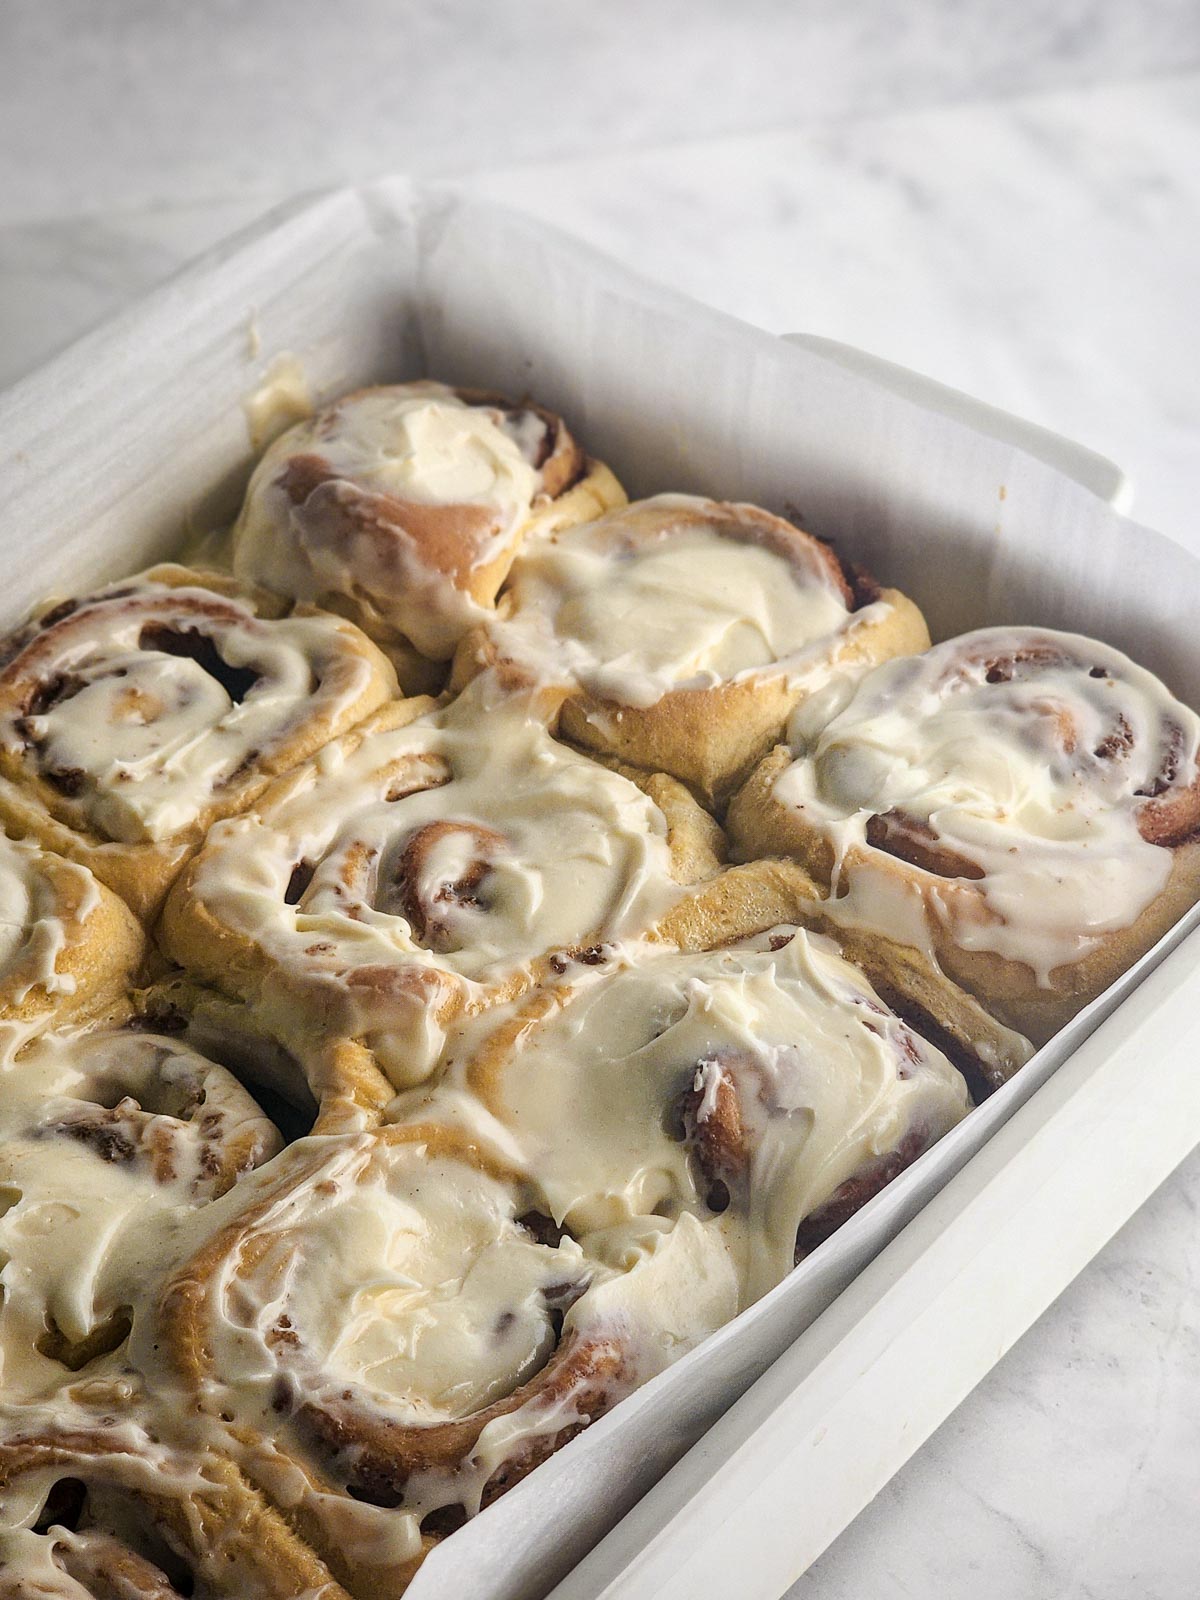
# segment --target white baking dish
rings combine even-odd
[[[937,636],[988,621],[1018,620],[1087,630],[1127,650],[1200,702],[1200,664],[1192,644],[1200,564],[1167,540],[1124,521],[1091,487],[1114,493],[1115,470],[1066,444],[999,417],[836,351],[793,347],[652,286],[532,222],[395,181],[310,200],[268,218],[0,399],[0,448],[7,478],[5,616],[11,622],[38,597],[136,567],[178,548],[186,525],[208,525],[234,504],[251,459],[243,403],[284,351],[296,355],[318,394],[421,371],[540,398],[562,412],[635,493],[673,487],[755,500],[793,514],[920,600]],[[1200,1136],[1200,1093],[1192,1070],[1197,952],[1190,919],[1005,1088],[877,1198],[760,1304],[614,1411],[435,1552],[409,1592],[416,1598],[461,1591],[480,1600],[542,1594],[567,1573],[561,1596],[778,1593],[828,1541]]]

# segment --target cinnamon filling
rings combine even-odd
[[[457,587],[465,587],[500,525],[500,514],[490,506],[477,504],[432,504],[368,490],[343,477],[323,457],[307,454],[290,457],[276,481],[292,507],[292,516],[310,547],[348,553],[355,550],[356,565],[362,555],[366,566],[399,582],[402,578],[405,546],[419,550],[421,566],[449,578]]]
[[[837,1188],[831,1197],[800,1223],[796,1236],[795,1260],[797,1264],[828,1238],[902,1171],[916,1160],[929,1145],[929,1136],[923,1128],[910,1131],[896,1148],[863,1168]]]
[[[338,1404],[301,1403],[294,1415],[303,1432],[319,1447],[353,1499],[392,1510],[403,1505],[409,1480],[416,1474],[447,1474],[447,1509],[460,1504],[453,1487],[453,1472],[470,1457],[486,1425],[533,1402],[548,1407],[566,1401],[574,1402],[579,1416],[556,1433],[529,1436],[498,1468],[483,1490],[484,1506],[542,1462],[573,1435],[605,1411],[617,1396],[616,1389],[626,1368],[626,1354],[615,1338],[584,1338],[568,1332],[539,1373],[508,1395],[467,1418],[415,1427],[378,1416],[368,1400],[347,1389]]]
[[[869,845],[920,869],[945,878],[984,879],[985,873],[981,867],[942,844],[932,826],[895,808],[872,816],[866,824],[866,840]]]
[[[736,1087],[725,1067],[725,1057],[697,1064],[692,1083],[677,1104],[683,1139],[703,1180],[701,1187],[707,1207],[716,1214],[726,1210],[735,1194],[744,1196],[753,1152]],[[695,1081],[705,1068],[718,1073],[714,1087]]]
[[[91,1329],[81,1339],[72,1339],[66,1335],[52,1316],[46,1315],[46,1330],[35,1343],[39,1353],[57,1362],[73,1372],[79,1372],[92,1361],[117,1349],[125,1342],[132,1328],[131,1311],[129,1307],[121,1307]]]
[[[502,834],[480,824],[443,820],[432,822],[412,833],[401,851],[392,881],[381,888],[378,898],[378,910],[406,917],[416,939],[432,951],[447,955],[461,946],[456,924],[456,912],[487,910],[486,882],[493,870],[496,854],[506,847]],[[434,852],[445,843],[467,848],[467,861],[455,866],[453,877],[440,874],[433,859]]]
[[[1185,748],[1184,730],[1173,721],[1165,727],[1163,753],[1157,774],[1135,793],[1147,802],[1137,811],[1138,830],[1147,842],[1169,847],[1179,845],[1200,832],[1200,772],[1188,788],[1170,793],[1179,776]]]
[[[147,623],[140,631],[138,641],[140,648],[193,661],[225,690],[233,704],[240,704],[259,682],[261,675],[253,669],[235,666],[224,659],[211,638],[196,628],[178,628],[159,623]]]

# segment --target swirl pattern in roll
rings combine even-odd
[[[952,1063],[882,1002],[866,978],[824,936],[782,926],[735,946],[710,951],[649,954],[635,966],[542,991],[486,1037],[471,1034],[450,1051],[447,1078],[407,1114],[468,1128],[520,1169],[535,1174],[552,1219],[580,1236],[637,1219],[690,1215],[719,1227],[739,1268],[743,1305],[775,1286],[808,1250],[961,1119],[970,1105],[965,1080]]]
[[[1200,894],[1200,720],[1149,673],[1112,648],[1080,636],[1026,628],[994,628],[947,641],[922,656],[886,664],[865,678],[840,714],[816,729],[797,716],[792,747],[770,756],[731,807],[730,825],[744,854],[790,849],[844,896],[842,915],[924,947],[1003,1019],[1042,1042],[1136,959]]]
[[[793,707],[827,688],[831,679],[857,676],[879,660],[928,645],[925,623],[912,601],[844,568],[831,548],[759,507],[662,494],[615,511],[595,522],[527,542],[515,564],[495,620],[465,640],[456,660],[454,682],[460,684],[482,665],[493,665],[508,682],[559,685],[566,696],[561,718],[563,733],[582,745],[684,779],[709,798],[725,796],[778,738]]]
[[[174,1038],[123,1028],[47,1033],[10,1056],[0,1065],[0,1248],[4,1293],[0,1305],[0,1392],[6,1402],[57,1395],[84,1375],[124,1369],[123,1349],[156,1261],[168,1260],[179,1216],[214,1201],[280,1149],[279,1133],[231,1073]]]
[[[228,1459],[184,1449],[164,1437],[164,1417],[151,1424],[110,1413],[100,1416],[73,1415],[70,1427],[49,1425],[39,1431],[4,1432],[0,1440],[0,1600],[349,1600],[327,1569],[247,1483]]]
[[[247,595],[215,575],[166,566],[54,609],[9,644],[10,657],[0,677],[0,811],[10,826],[84,862],[137,910],[149,915],[212,821],[248,806],[269,780],[357,721],[395,692],[394,674],[378,650],[346,620],[322,614],[272,615],[262,596]]]
[[[560,419],[536,406],[511,406],[496,397],[425,381],[357,391],[284,434],[267,450],[251,481],[234,536],[235,571],[275,592],[345,611],[388,647],[398,647],[402,680],[413,689],[433,686],[428,673],[420,680],[420,661],[447,661],[463,632],[489,610],[522,538],[535,527],[554,527],[596,515],[625,498],[611,472],[587,458]]]
[[[275,1183],[177,1272],[163,1296],[162,1338],[219,1437],[223,1418],[237,1417],[243,1468],[268,1493],[287,1499],[291,1518],[356,1594],[392,1593],[434,1541],[516,1482],[627,1394],[730,1317],[737,1305],[736,1274],[719,1234],[690,1216],[673,1224],[656,1218],[578,1244],[540,1213],[538,1186],[450,1130],[405,1126],[292,1154]]]
[[[495,1003],[569,963],[613,960],[622,944],[644,937],[680,893],[680,879],[716,870],[712,823],[677,783],[647,781],[660,803],[631,781],[550,738],[519,696],[493,699],[482,681],[447,710],[409,722],[411,703],[380,714],[264,794],[254,814],[217,825],[166,905],[162,927],[167,949],[180,964],[247,1000],[302,1057],[323,1037],[360,1041],[391,1082],[401,1086],[424,1078],[436,1060],[447,1023],[461,1011]]]

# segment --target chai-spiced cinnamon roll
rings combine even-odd
[[[531,404],[514,406],[495,396],[424,381],[356,391],[284,434],[268,448],[254,474],[234,534],[234,566],[238,575],[286,596],[308,600],[349,616],[393,654],[407,692],[436,689],[439,675],[428,664],[447,661],[463,633],[489,611],[523,537],[594,517],[625,498],[609,469],[587,458],[559,418]]]
[[[406,723],[412,703],[386,709],[271,788],[251,815],[217,825],[166,904],[161,931],[167,951],[180,965],[252,1005],[259,1019],[303,1060],[331,1046],[363,1049],[380,1070],[373,1109],[382,1110],[393,1089],[422,1080],[435,1063],[447,1024],[457,1015],[503,1000],[572,963],[603,964],[626,942],[644,937],[690,881],[716,871],[718,830],[677,782],[645,779],[645,789],[550,738],[520,696],[492,699],[483,679],[445,711]]]
[[[118,1398],[107,1414],[22,1430],[17,1419],[0,1415],[0,1600],[348,1600],[327,1569],[227,1461],[213,1455],[193,1454],[165,1442],[161,1432],[121,1415]]]
[[[10,641],[0,682],[0,815],[9,827],[85,864],[140,914],[148,918],[212,821],[247,807],[271,779],[359,720],[395,692],[394,674],[382,654],[346,620],[323,614],[276,615],[277,607],[212,575],[168,565],[56,607]]]
[[[764,509],[676,495],[660,495],[526,544],[513,568],[497,617],[463,640],[453,678],[458,685],[489,664],[507,681],[558,685],[565,697],[560,722],[561,733],[588,748],[683,779],[710,801],[723,799],[780,736],[790,712],[838,678],[853,678],[884,658],[925,648],[929,638],[921,613],[908,598],[844,568],[831,548]]]
[[[992,628],[949,640],[922,656],[886,663],[864,678],[843,710],[823,727],[809,727],[798,713],[790,746],[777,749],[753,775],[730,809],[730,828],[742,854],[794,853],[839,897],[833,909],[841,919],[923,949],[1002,1020],[1041,1044],[1143,954],[1200,895],[1200,720],[1147,671],[1110,647],[1080,636],[1030,628]]]
[[[274,1498],[352,1592],[366,1600],[398,1595],[431,1545],[524,1476],[624,1396],[733,1315],[738,1300],[732,1263],[717,1233],[690,1216],[673,1226],[660,1218],[598,1236],[585,1247],[550,1223],[537,1185],[449,1130],[407,1125],[360,1137],[295,1145],[281,1163],[279,1178],[176,1272],[164,1295],[159,1336],[214,1435],[229,1440],[246,1475]]]
[[[0,1025],[20,1031],[70,1019],[82,1021],[120,1008],[145,952],[143,932],[127,906],[82,864],[66,860],[31,841],[15,841],[0,834]]]
[[[127,1370],[126,1341],[157,1259],[168,1259],[180,1217],[219,1198],[281,1147],[278,1131],[232,1075],[176,1039],[123,1027],[44,1034],[0,1063],[0,1280],[0,1397],[7,1402],[57,1395],[78,1376]]]
[[[970,1105],[966,1081],[950,1060],[891,1010],[830,939],[784,925],[736,945],[705,952],[661,951],[615,973],[591,975],[529,997],[485,1036],[477,1024],[450,1045],[445,1076],[432,1090],[398,1099],[393,1115],[467,1129],[519,1169],[534,1172],[553,1221],[580,1237],[640,1218],[690,1216],[719,1228],[739,1266],[742,1305],[757,1298],[782,1279],[799,1259],[961,1119]]]

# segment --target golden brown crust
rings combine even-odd
[[[1044,984],[1028,964],[989,951],[965,949],[937,917],[927,918],[927,937],[936,961],[951,980],[975,996],[997,1020],[1042,1046],[1142,956],[1200,897],[1200,839],[1191,839],[1175,847],[1167,885],[1128,927],[1104,934],[1096,946],[1080,959],[1053,969]],[[781,745],[765,758],[730,805],[726,823],[737,854],[744,859],[772,856],[793,857],[827,893],[835,869],[835,851],[829,835],[774,797],[775,784],[792,763],[791,750]],[[863,865],[900,886],[915,881],[919,887],[934,881],[939,866],[957,869],[940,881],[939,894],[948,902],[971,893],[975,877],[962,875],[945,852],[922,842],[916,850],[906,843],[897,853],[890,829],[885,848],[851,846],[840,867],[845,882]]]
[[[14,1488],[27,1476],[40,1481],[57,1474],[89,1490],[94,1486],[124,1497],[131,1518],[179,1553],[193,1580],[215,1596],[234,1600],[350,1600],[334,1579],[326,1565],[293,1535],[280,1515],[249,1485],[231,1461],[214,1454],[183,1461],[178,1485],[170,1487],[170,1473],[156,1468],[156,1455],[131,1456],[129,1440],[121,1434],[97,1428],[54,1433],[17,1435],[0,1442],[0,1492]],[[121,1572],[121,1565],[110,1548],[105,1572]],[[137,1572],[139,1553],[131,1551],[126,1566]],[[100,1588],[97,1594],[124,1592]]]
[[[977,1099],[1012,1077],[1031,1053],[1028,1042],[997,1008],[984,1007],[965,984],[940,970],[917,950],[877,933],[864,931],[839,916],[838,902],[797,861],[763,858],[729,868],[682,900],[657,927],[655,936],[688,950],[710,949],[759,934],[779,924],[796,924],[832,938],[852,964],[864,972],[884,1002],[959,1066]]]
[[[45,959],[35,951],[31,938],[0,979],[0,1022],[31,1028],[67,1022],[75,1024],[117,1015],[146,955],[143,929],[125,903],[84,868],[34,844],[17,846],[17,858],[26,862],[28,871],[39,892],[32,910],[43,934],[54,923],[61,924],[61,944],[53,956],[53,977],[44,972]]]
[[[765,671],[708,689],[671,691],[649,708],[622,706],[619,711],[585,691],[565,701],[560,724],[564,734],[585,747],[610,752],[631,763],[667,771],[693,786],[704,799],[719,806],[735,790],[780,734],[805,692],[782,675]],[[876,620],[865,620],[843,636],[829,654],[830,670],[862,669],[895,655],[914,653],[928,646],[928,633],[918,608],[897,590],[883,590],[880,597],[891,609]]]

